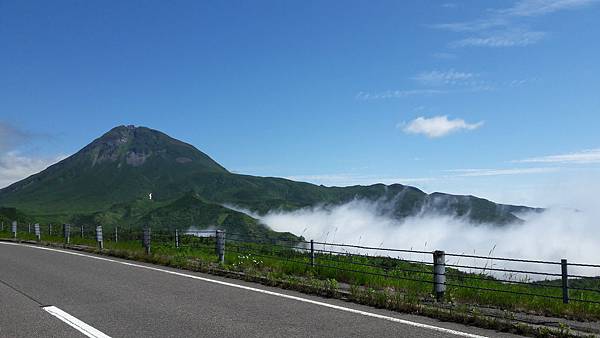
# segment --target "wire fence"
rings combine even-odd
[[[216,256],[220,263],[238,265],[252,257],[252,265],[276,265],[281,269],[290,273],[311,271],[322,277],[340,279],[367,285],[400,285],[428,290],[440,301],[449,293],[455,296],[471,292],[483,297],[489,293],[530,297],[565,303],[600,304],[600,264],[574,263],[565,260],[553,261],[487,256],[396,248],[374,247],[340,243],[311,241],[295,238],[285,238],[269,233],[264,234],[227,232],[220,230],[169,230],[153,231],[149,228],[113,227],[103,232],[101,227],[88,225],[14,224],[7,225],[3,223],[0,228],[3,237],[27,239],[58,239],[70,243],[85,241],[96,243],[103,249],[103,243],[137,243],[149,253],[152,247],[166,247],[178,250],[195,250]]]

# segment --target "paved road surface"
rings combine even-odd
[[[459,337],[469,334],[493,337],[511,337],[511,335],[449,323],[443,323],[427,318],[391,312],[331,299],[327,299],[204,274],[76,252],[0,242],[0,337],[85,337],[82,333],[44,310],[43,306],[54,306],[110,337],[203,337],[350,337],[354,336],[375,337]],[[459,332],[440,331],[435,328],[454,330]]]

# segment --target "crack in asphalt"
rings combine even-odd
[[[16,292],[24,296],[32,301],[36,303],[41,307],[44,307],[49,305],[45,305],[41,302],[32,296],[14,286],[7,282],[1,279],[0,278],[0,283],[3,284]]]

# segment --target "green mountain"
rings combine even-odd
[[[526,207],[496,204],[490,201],[472,196],[461,196],[438,193],[427,194],[416,188],[399,184],[388,185],[378,184],[368,186],[328,187],[279,178],[250,176],[231,173],[208,156],[191,145],[172,138],[161,132],[144,127],[120,126],[111,130],[73,155],[36,174],[0,190],[0,206],[16,208],[29,215],[45,218],[86,220],[90,222],[122,222],[139,223],[148,222],[166,227],[174,223],[197,219],[199,225],[215,225],[232,224],[248,230],[262,227],[256,220],[221,206],[230,204],[245,208],[260,214],[277,209],[289,210],[320,205],[338,205],[358,198],[377,202],[378,212],[390,215],[399,219],[409,216],[434,213],[467,218],[475,223],[507,224],[520,221],[514,213],[537,210]]]

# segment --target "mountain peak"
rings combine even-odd
[[[173,186],[188,186],[181,182],[191,177],[216,174],[220,175],[230,173],[207,155],[189,144],[173,138],[157,130],[141,126],[123,125],[113,128],[74,154],[40,172],[0,190],[0,201],[9,194],[16,197],[38,191],[37,187],[43,186],[57,196],[62,194],[63,199],[85,200],[91,206],[108,202],[114,204],[145,196],[152,191],[160,199],[170,195]]]
[[[188,164],[203,168],[204,171],[227,172],[223,167],[206,155],[191,145],[173,138],[162,132],[147,127],[130,125],[122,125],[113,128],[84,148],[74,156],[86,156],[92,167],[106,163],[117,163],[119,167],[126,166],[139,167],[153,161],[159,161],[164,164],[170,162],[182,165]]]

